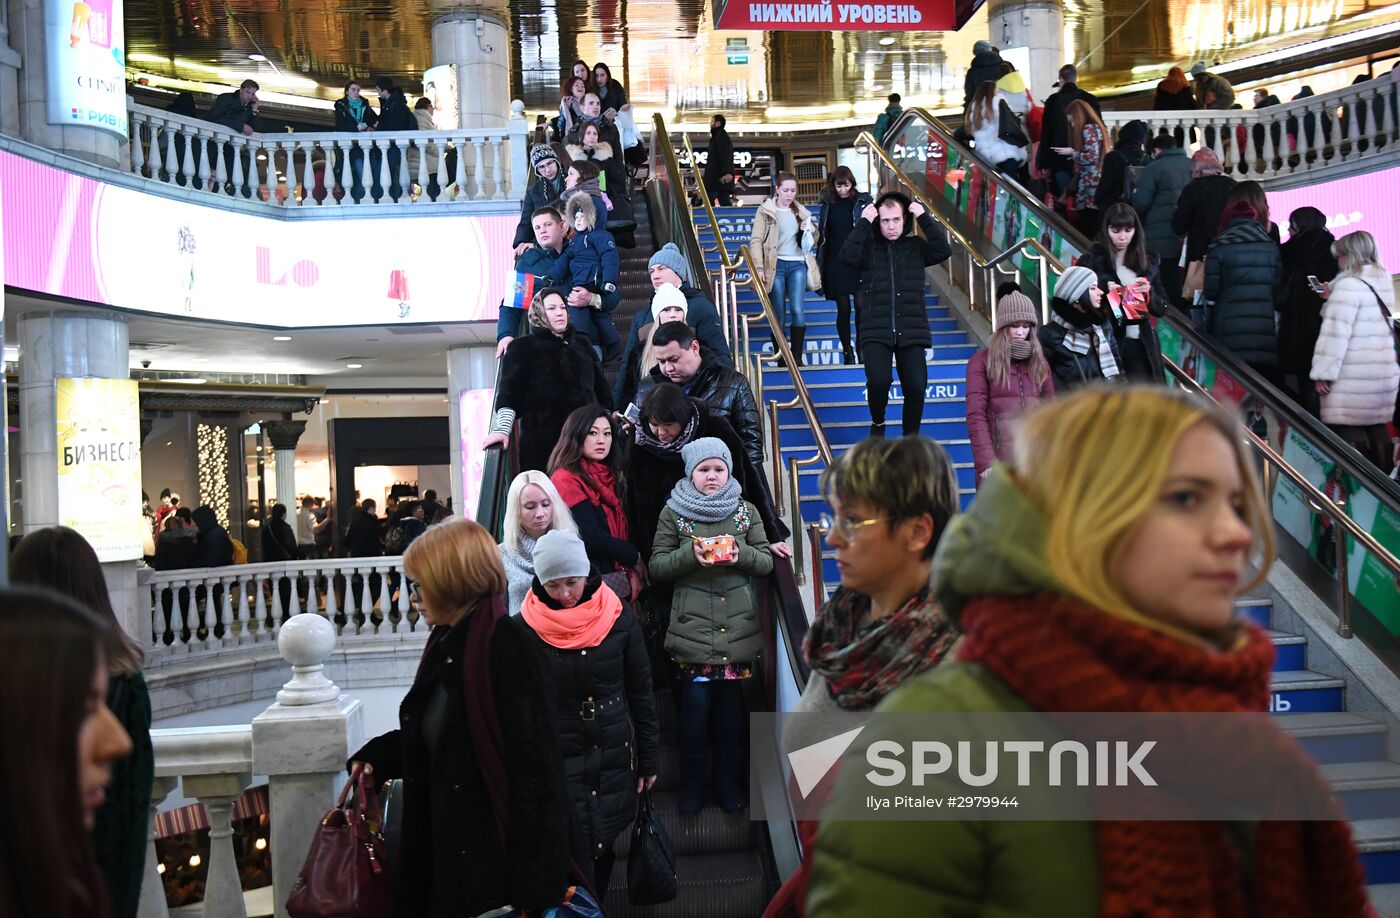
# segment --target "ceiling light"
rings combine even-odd
[[[252,53],[248,55],[248,59],[255,62],[266,62],[267,60],[266,56],[260,53]]]
[[[347,363],[346,366],[349,369],[357,369],[362,368],[363,365],[359,363]]]
[[[889,46],[895,44],[896,40],[893,36],[886,36],[879,39],[879,44],[882,46]]]
[[[208,381],[204,378],[198,377],[190,377],[188,378],[179,378],[171,381],[194,385],[199,385],[204,384]]]
[[[280,336],[274,336],[272,340],[279,342],[292,341],[292,336],[278,335]]]

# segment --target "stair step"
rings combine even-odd
[[[1271,690],[1270,711],[1280,714],[1336,712],[1344,711],[1344,680],[1332,678],[1312,671],[1298,670],[1275,672],[1271,676]]]
[[[1380,885],[1389,884],[1400,884],[1400,818],[1390,817],[1386,818],[1365,818],[1352,821],[1353,838],[1361,855],[1366,872],[1368,884]]]
[[[1268,599],[1254,598],[1243,598],[1236,601],[1235,605],[1237,612],[1249,618],[1262,627],[1267,629],[1271,627],[1272,607],[1272,601]]]
[[[676,858],[678,893],[677,899],[659,905],[633,906],[626,901],[626,858],[620,855],[612,875],[604,904],[607,916],[645,916],[649,918],[750,918],[761,914],[767,903],[768,891],[759,858],[753,850]]]
[[[1349,819],[1364,817],[1383,818],[1400,815],[1400,763],[1382,760],[1344,762],[1320,765],[1321,771],[1330,784]]]
[[[1382,918],[1400,918],[1400,883],[1389,883],[1369,886],[1367,890],[1371,905]]]
[[[1292,671],[1305,669],[1307,639],[1299,635],[1290,635],[1277,632],[1269,631],[1269,636],[1275,647],[1275,658],[1273,666],[1274,671]]]
[[[1388,753],[1388,724],[1359,714],[1344,712],[1329,712],[1278,717],[1277,723],[1283,731],[1295,737],[1312,758],[1321,765],[1385,760]]]
[[[842,423],[869,423],[870,417],[869,409],[864,401],[855,402],[823,403],[814,402],[818,419],[824,425]],[[964,401],[956,399],[925,400],[922,416],[926,422],[936,419],[966,421],[966,405]],[[802,408],[779,409],[779,424],[802,422],[806,417]],[[902,405],[902,400],[891,403]]]

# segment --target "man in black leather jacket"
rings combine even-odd
[[[706,404],[713,414],[725,418],[738,434],[749,457],[760,468],[764,459],[759,409],[747,382],[734,370],[721,364],[713,352],[700,344],[693,329],[683,322],[669,322],[659,326],[651,339],[658,364],[639,385],[636,400],[639,405],[653,386],[665,382],[671,382],[681,387],[687,395]]]

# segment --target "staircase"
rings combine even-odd
[[[1292,634],[1281,630],[1299,619],[1283,601],[1272,597],[1240,600],[1238,610],[1268,630],[1276,648],[1270,708],[1286,731],[1296,737],[1321,766],[1349,817],[1363,859],[1373,904],[1384,918],[1400,918],[1400,818],[1377,818],[1379,814],[1400,812],[1400,764],[1391,759],[1391,735],[1386,722],[1348,709],[1347,681],[1309,669],[1307,628],[1299,625]],[[928,385],[921,433],[938,441],[955,465],[964,510],[976,492],[972,456],[965,420],[965,371],[975,345],[935,295],[928,296],[928,313],[934,341],[928,353]],[[832,450],[839,454],[868,435],[870,417],[866,405],[862,367],[840,365],[840,346],[835,327],[835,306],[811,293],[805,307],[808,332],[803,377]],[[780,448],[784,458],[811,456],[815,445],[801,409],[780,410]],[[750,208],[717,208],[722,242],[733,256],[748,241],[753,212]],[[818,493],[819,466],[799,469],[799,490],[803,522],[813,522],[828,508]],[[789,371],[765,363],[763,382],[765,400],[788,401],[796,394]],[[831,551],[822,557],[822,581],[829,596],[840,579]],[[772,347],[766,323],[753,329],[752,349],[770,354]],[[901,395],[896,383],[887,415],[891,435],[897,434]],[[702,247],[714,246],[716,236],[702,215],[695,227]],[[740,311],[757,314],[759,307],[755,293],[740,289]],[[712,270],[720,265],[717,251],[706,256]]]

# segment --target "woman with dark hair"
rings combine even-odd
[[[623,488],[623,500],[630,526],[631,541],[648,560],[654,543],[657,522],[675,483],[686,475],[681,449],[698,437],[715,437],[723,441],[735,458],[731,474],[739,484],[744,498],[757,506],[770,541],[775,544],[786,539],[790,532],[780,519],[762,482],[762,470],[749,459],[742,440],[725,418],[712,414],[707,406],[688,397],[679,386],[665,381],[650,389],[640,407],[640,419],[634,431],[634,442],[627,454]]]
[[[1323,298],[1320,291],[1312,287],[1311,278],[1323,284],[1332,281],[1340,269],[1332,250],[1335,238],[1326,227],[1326,216],[1322,211],[1310,206],[1296,209],[1289,216],[1289,239],[1280,246],[1283,276],[1278,308],[1279,373],[1294,380],[1288,388],[1303,407],[1315,416],[1320,416],[1320,400],[1310,378],[1314,353],[1322,324]]]
[[[1096,272],[1099,287],[1103,290],[1128,381],[1162,384],[1164,380],[1164,370],[1159,343],[1150,317],[1165,316],[1168,298],[1159,281],[1159,257],[1147,250],[1144,230],[1135,210],[1127,203],[1112,204],[1105,212],[1103,224],[1089,256],[1080,263]]]
[[[90,836],[104,802],[113,765],[131,753],[133,744],[105,701],[110,687],[108,657],[123,653],[114,647],[115,631],[105,620],[63,596],[47,591],[17,589],[0,592],[0,644],[8,656],[0,672],[0,735],[6,738],[0,753],[0,780],[7,789],[6,817],[13,829],[0,836],[0,912],[20,918],[106,918],[111,912]],[[144,856],[148,796],[143,804],[140,848]]]
[[[147,843],[147,831],[154,764],[150,733],[152,715],[149,694],[141,671],[144,661],[143,647],[123,631],[115,617],[106,580],[95,551],[83,536],[70,528],[58,526],[38,530],[22,538],[11,557],[11,581],[17,585],[47,588],[70,598],[100,618],[111,634],[107,650],[106,706],[131,739],[131,755],[113,765],[105,797],[95,815],[92,835],[94,853],[105,878],[113,918],[135,918],[139,901]],[[6,643],[7,652],[17,650]]]
[[[841,165],[832,172],[820,196],[821,212],[818,224],[817,262],[820,266],[825,296],[837,304],[837,328],[842,347],[843,363],[849,365],[857,363],[851,337],[851,322],[854,300],[860,286],[860,272],[841,261],[838,257],[846,239],[859,221],[866,207],[874,202],[871,194],[858,190],[854,175],[847,166]]]
[[[413,602],[431,630],[414,680],[399,708],[399,728],[371,740],[352,756],[348,766],[362,765],[374,784],[402,777],[404,788],[394,912],[400,917],[477,915],[508,905],[529,911],[557,906],[564,897],[570,858],[568,805],[555,716],[555,685],[550,668],[526,626],[502,608],[507,582],[492,536],[476,522],[458,518],[432,528],[414,542],[402,559]]]
[[[1282,277],[1281,249],[1267,229],[1267,213],[1262,217],[1248,200],[1240,199],[1226,207],[1221,219],[1222,231],[1206,253],[1202,301],[1207,306],[1206,330],[1225,347],[1275,385],[1282,388],[1282,379],[1278,369],[1278,347],[1275,304]]]
[[[613,79],[608,64],[600,61],[594,65],[593,70],[594,83],[605,115],[609,112],[613,112],[613,117],[618,113],[630,110],[630,106],[625,89],[622,84]]]
[[[352,80],[345,84],[343,97],[334,103],[335,130],[339,132],[362,133],[375,131],[378,120],[378,114],[361,95],[361,88],[358,81]],[[364,150],[356,143],[351,145],[350,156],[350,193],[356,201],[365,195],[362,179]],[[338,187],[342,185],[344,154],[337,143],[334,161],[334,171],[331,184]],[[377,177],[371,176],[371,183],[377,182]]]
[[[999,92],[995,82],[988,80],[979,85],[968,104],[964,120],[966,130],[971,134],[977,153],[1000,173],[1015,180],[1027,161],[1027,148],[1001,138],[1002,106],[1006,104]]]
[[[619,489],[622,450],[616,444],[617,427],[610,412],[597,403],[576,408],[566,419],[558,441],[549,459],[548,472],[564,504],[569,510],[587,550],[589,560],[623,602],[628,603],[638,595],[645,569],[637,549],[629,540],[629,528]]]
[[[1071,216],[1077,229],[1083,234],[1091,238],[1097,235],[1101,215],[1096,205],[1096,195],[1102,176],[1103,161],[1107,144],[1107,131],[1095,109],[1082,99],[1077,99],[1069,104],[1066,113],[1069,123],[1070,146],[1052,148],[1054,152],[1070,158],[1073,165],[1072,199],[1070,203]]]
[[[491,433],[484,439],[483,448],[506,444],[518,417],[520,421],[520,469],[544,471],[569,413],[584,404],[609,401],[607,382],[597,355],[586,338],[578,337],[570,324],[565,290],[547,288],[535,294],[527,316],[533,332],[512,341],[502,361],[495,414]]]
[[[1266,229],[1271,239],[1277,244],[1281,242],[1280,228],[1271,220],[1268,198],[1259,181],[1247,180],[1236,183],[1225,197],[1224,207],[1227,211],[1234,204],[1241,201],[1247,203],[1255,212],[1257,221]],[[1222,210],[1222,217],[1219,229],[1223,231],[1228,223]]]
[[[571,76],[580,78],[585,81],[587,91],[592,92],[596,91],[596,86],[593,71],[583,59],[576,59],[571,66],[570,72]]]

